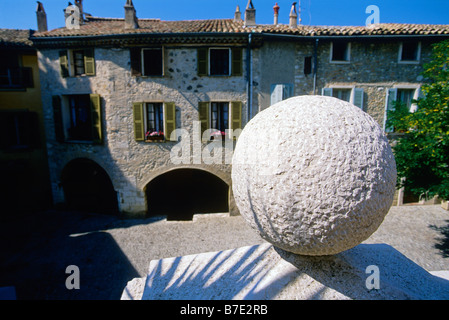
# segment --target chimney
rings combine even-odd
[[[249,27],[256,26],[256,11],[252,2],[252,0],[249,0],[245,11],[245,27]]]
[[[280,8],[277,2],[273,8],[274,10],[274,25],[278,25],[279,10]]]
[[[80,19],[79,17],[80,24],[83,24],[84,22],[84,16],[83,5],[82,1],[84,0],[75,0],[75,4],[78,8],[80,13]]]
[[[139,28],[138,24],[138,20],[136,15],[136,11],[134,6],[132,0],[127,0],[125,7],[125,29],[135,29]]]
[[[237,4],[237,7],[235,13],[234,20],[235,22],[239,22],[242,21],[241,16],[240,8]]]
[[[41,2],[37,1],[37,7],[36,11],[37,19],[38,32],[43,32],[48,31],[47,18],[46,12],[45,12],[43,4]]]
[[[298,15],[296,11],[296,2],[294,2],[291,9],[289,18],[289,24],[290,28],[296,28],[298,24],[297,19],[298,19]]]

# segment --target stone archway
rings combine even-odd
[[[118,206],[117,195],[109,176],[102,167],[92,160],[83,158],[70,161],[64,168],[61,175],[61,181],[67,207],[74,210],[88,211],[106,214],[118,214]]]
[[[168,220],[191,220],[194,214],[207,213],[216,213],[229,212],[229,185],[217,176],[209,172],[200,169],[180,168],[163,173],[150,181],[146,187],[146,193],[149,216],[166,215]]]

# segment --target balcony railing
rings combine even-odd
[[[0,68],[0,89],[19,89],[30,88],[34,87],[33,82],[33,76],[31,67],[12,67],[10,68]]]

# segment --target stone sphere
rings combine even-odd
[[[266,240],[279,248],[299,255],[332,255],[354,247],[368,238],[380,226],[392,203],[396,184],[396,163],[388,141],[379,125],[371,116],[352,104],[332,97],[316,96],[298,96],[275,104],[256,115],[244,128],[237,142],[233,157],[232,170],[232,188],[236,204],[245,220]]]

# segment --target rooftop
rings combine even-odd
[[[30,37],[31,37],[34,31],[30,30],[7,29],[0,29],[0,47],[5,48],[3,47],[14,48],[31,48],[33,45],[32,41],[30,41]]]
[[[238,21],[231,19],[198,20],[180,21],[163,21],[156,19],[139,19],[139,28],[135,29],[124,29],[124,19],[112,18],[105,18],[86,16],[86,22],[77,29],[60,28],[44,32],[35,33],[34,37],[38,38],[86,36],[123,35],[146,34],[172,34],[201,33],[234,34],[239,33],[246,34],[250,33],[263,34],[284,34],[300,36],[381,36],[389,35],[394,36],[449,35],[449,25],[402,24],[390,23],[385,23],[368,26],[313,26],[299,25],[293,28],[288,25],[257,25],[253,27],[245,27],[243,21]]]

